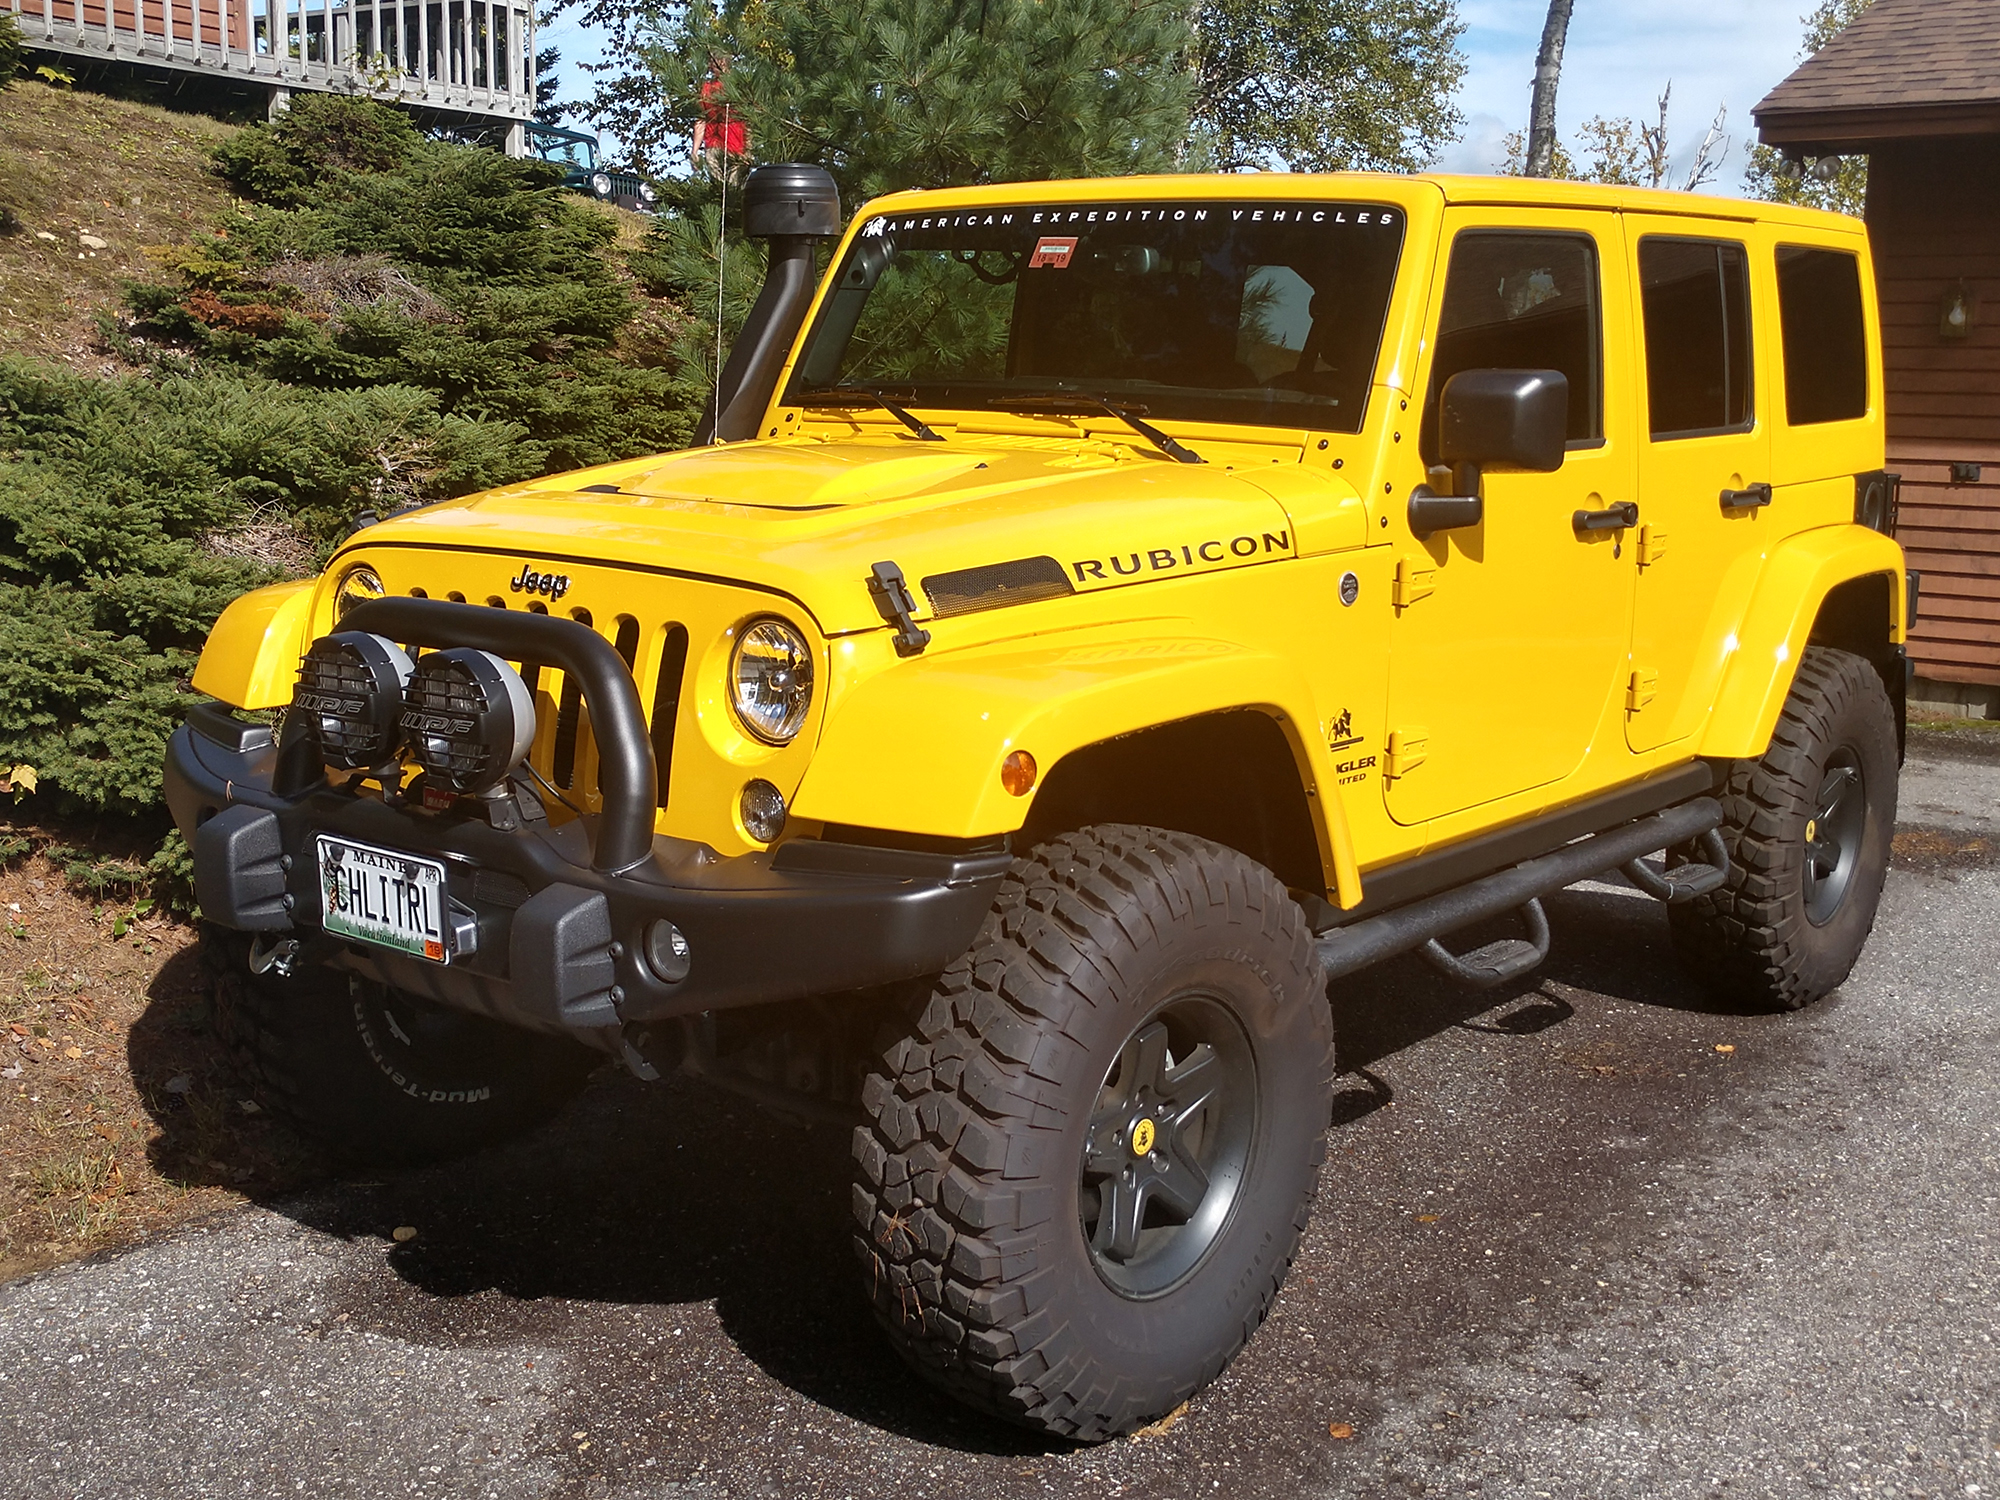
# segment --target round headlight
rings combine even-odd
[[[638,195],[643,203],[650,205],[656,203],[659,196],[651,184],[643,182],[639,186]]]
[[[500,784],[528,755],[535,731],[534,703],[523,679],[508,663],[493,654],[467,647],[456,647],[429,653],[421,658],[405,684],[400,727],[414,757],[426,772],[429,784],[462,794],[477,794]]]
[[[744,727],[757,738],[773,745],[788,744],[803,727],[812,698],[813,666],[809,645],[799,631],[781,619],[767,618],[745,627],[731,656],[730,681],[733,707]]]
[[[358,605],[385,597],[386,589],[378,574],[365,564],[351,568],[342,575],[335,593],[334,616],[336,622]]]
[[[590,180],[592,188],[596,195],[602,198],[607,198],[611,196],[613,188],[612,180],[608,174],[599,172],[592,175]]]
[[[404,685],[412,672],[411,660],[399,645],[377,635],[347,630],[315,640],[302,662],[292,702],[293,711],[308,716],[316,729],[325,763],[341,770],[368,770],[383,766],[393,756],[401,739],[398,721],[402,706]]]

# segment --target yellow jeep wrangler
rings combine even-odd
[[[770,269],[696,447],[414,509],[357,527],[321,579],[249,594],[217,624],[194,683],[212,698],[171,741],[166,786],[193,852],[220,1025],[277,1106],[347,1151],[414,1158],[470,1148],[546,1115],[606,1056],[646,1079],[680,1066],[783,1109],[853,1122],[860,1278],[892,1340],[919,1370],[980,1407],[1053,1433],[1095,1439],[1151,1422],[1221,1371],[1262,1320],[1295,1252],[1323,1157],[1334,1065],[1327,983],[1412,950],[1468,985],[1513,982],[1549,951],[1542,896],[1611,870],[1658,898],[1691,978],[1745,1004],[1801,1007],[1846,977],[1874,920],[1895,816],[1911,588],[1894,534],[1874,287],[1862,226],[1833,215],[1669,193],[1492,178],[1279,175],[1074,181],[901,194],[868,204],[847,228],[824,172],[776,165],[749,180],[745,228],[770,243]],[[1446,945],[1513,913],[1524,936]]]

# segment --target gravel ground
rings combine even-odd
[[[13,1496],[1090,1496],[1986,1496],[2000,1498],[2000,1013],[1992,980],[2000,961],[2000,759],[1923,749],[1905,781],[1906,830],[1873,943],[1843,992],[1797,1017],[1719,1014],[1676,973],[1660,908],[1618,884],[1590,883],[1550,902],[1556,954],[1532,987],[1467,997],[1412,962],[1387,965],[1339,992],[1343,1073],[1316,1220],[1271,1320],[1236,1365],[1167,1430],[1087,1450],[1047,1444],[960,1411],[907,1378],[867,1321],[846,1244],[843,1136],[770,1122],[691,1081],[648,1088],[606,1076],[550,1131],[445,1171],[353,1184],[238,1212],[140,1247],[0,1287],[0,1491]]]

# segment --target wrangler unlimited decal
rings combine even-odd
[[[1288,531],[1238,536],[1227,541],[1215,540],[1116,554],[1105,558],[1077,560],[1070,565],[1078,585],[1096,581],[1115,582],[1118,578],[1179,570],[1190,571],[1238,563],[1269,554],[1291,555],[1292,549]]]

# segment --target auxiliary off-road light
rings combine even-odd
[[[691,971],[691,948],[687,938],[673,922],[661,917],[650,923],[645,931],[645,955],[648,966],[665,983],[678,983],[686,979]]]
[[[741,794],[739,807],[742,826],[751,838],[766,844],[773,843],[782,833],[787,823],[787,806],[782,792],[770,781],[755,778],[745,785]]]
[[[292,711],[308,716],[316,730],[325,764],[343,771],[375,769],[392,759],[400,742],[399,717],[402,709],[404,685],[413,672],[411,660],[399,645],[382,637],[358,631],[342,631],[315,640],[302,661],[292,701]]]
[[[812,696],[814,675],[811,651],[801,632],[783,620],[768,616],[743,628],[731,657],[730,682],[732,704],[741,723],[756,738],[772,745],[785,745],[795,738],[805,723]]]
[[[499,785],[527,756],[535,733],[534,703],[524,681],[511,665],[491,653],[468,647],[454,647],[426,654],[418,661],[405,686],[400,725],[412,755],[427,774],[428,785],[463,794],[478,794]]]

